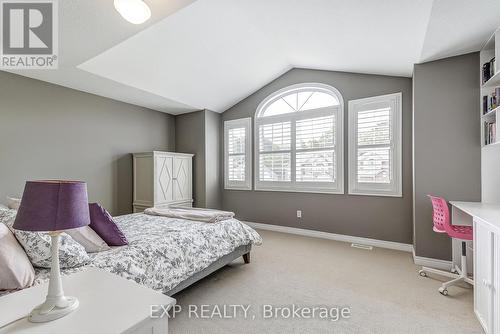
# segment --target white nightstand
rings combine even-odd
[[[105,271],[89,267],[85,271],[62,277],[65,294],[77,297],[80,302],[79,308],[72,313],[60,319],[45,323],[31,323],[24,319],[18,321],[1,330],[0,334],[8,333],[73,334],[105,333],[110,334],[120,333],[135,334],[149,333],[158,334],[166,334],[168,330],[168,317],[150,318],[151,305],[164,305],[156,308],[161,310],[170,308],[177,303],[174,299],[131,281]],[[0,297],[0,326],[19,318],[28,315],[32,308],[44,301],[47,291],[47,284],[42,284],[24,290]]]

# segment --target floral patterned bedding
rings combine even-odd
[[[235,219],[226,220],[216,223],[206,223],[155,216],[139,213],[115,217],[115,221],[126,236],[129,242],[129,246],[114,247],[110,250],[98,253],[89,254],[92,261],[88,266],[98,267],[156,290],[167,292],[194,274],[204,269],[221,257],[234,251],[237,247],[249,244],[260,245],[263,241],[257,232],[245,224]],[[49,276],[49,269],[35,269],[36,273],[35,284],[45,281]],[[62,270],[63,274],[69,274],[85,269],[81,267]]]

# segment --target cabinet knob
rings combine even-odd
[[[489,280],[483,279],[483,285],[489,288],[491,288],[492,284]]]

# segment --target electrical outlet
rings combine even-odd
[[[297,210],[297,218],[302,218],[302,211],[301,210]]]

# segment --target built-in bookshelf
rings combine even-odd
[[[500,128],[500,95],[499,91],[500,85],[500,26],[484,45],[480,52],[480,101],[481,151],[481,192],[482,202],[500,204]]]
[[[500,30],[497,30],[484,45],[480,52],[480,61],[481,99],[480,103],[481,117],[481,143],[482,147],[500,144],[500,130],[497,126],[497,121],[500,120],[500,64],[497,60],[497,54],[500,60]]]

